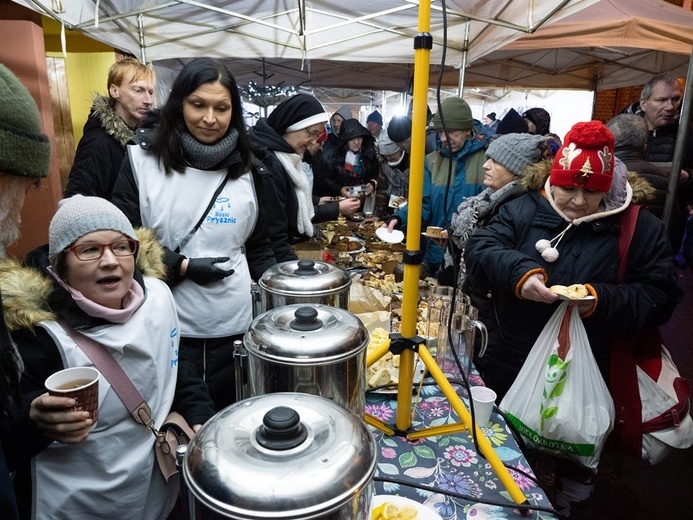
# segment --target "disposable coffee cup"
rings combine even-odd
[[[75,398],[75,405],[69,410],[74,411],[88,411],[93,422],[92,429],[98,418],[98,403],[99,399],[98,392],[100,374],[98,370],[92,367],[71,367],[55,373],[48,377],[45,382],[45,386],[49,394],[55,396]]]
[[[488,387],[478,386],[474,386],[470,388],[471,398],[472,398],[476,424],[480,427],[485,427],[489,424],[496,397],[496,393]]]

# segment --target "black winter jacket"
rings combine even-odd
[[[340,132],[338,146],[330,151],[323,153],[319,161],[314,167],[316,190],[319,195],[340,196],[342,187],[370,183],[377,187],[377,180],[380,173],[380,165],[373,136],[355,119],[350,119],[343,122]],[[348,142],[357,137],[362,137],[361,158],[363,170],[360,177],[354,178],[345,168],[345,160]]]
[[[545,262],[535,246],[539,239],[553,239],[567,227],[567,222],[559,216],[542,193],[532,191],[503,205],[498,214],[484,227],[477,230],[469,240],[464,254],[469,277],[494,289],[499,329],[498,344],[489,358],[485,382],[501,396],[507,392],[541,331],[558,306],[521,299],[518,295],[521,281],[534,270],[546,273],[546,285],[583,283],[591,285],[598,297],[594,312],[583,320],[592,349],[603,376],[608,380],[608,362],[611,337],[615,334],[635,335],[647,327],[657,327],[667,322],[683,294],[678,284],[670,247],[664,227],[649,211],[641,210],[629,252],[625,283],[618,285],[617,276],[619,261],[619,214],[610,214],[569,228],[559,245],[559,258],[553,263]]]
[[[650,131],[648,143],[645,154],[646,160],[655,163],[661,162],[670,163],[673,159],[674,151],[677,139],[679,125],[677,121],[676,123]],[[689,132],[685,143],[681,168],[688,170],[693,169],[693,133]]]
[[[293,260],[298,258],[290,246],[297,243],[311,238],[298,232],[298,201],[293,183],[284,167],[274,152],[295,153],[292,147],[263,118],[250,130],[249,134],[255,155],[266,167],[262,177],[264,189],[265,205],[263,209],[267,214],[267,233],[270,239],[275,256],[278,262]],[[328,220],[336,220],[339,213],[338,203],[334,202],[322,205],[317,205],[317,197],[312,197],[314,213],[313,222],[322,222]]]
[[[125,155],[125,146],[134,137],[134,133],[118,115],[113,108],[109,106],[107,96],[96,96],[90,114],[84,127],[83,134],[76,151],[75,157],[65,190],[64,196],[68,197],[77,194],[102,197],[110,200],[115,182]]]

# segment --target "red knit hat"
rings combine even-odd
[[[614,136],[601,121],[595,121],[576,123],[566,135],[562,146],[556,153],[550,175],[550,184],[554,186],[575,187],[583,187],[594,191],[605,192],[609,191],[612,179],[614,164]]]

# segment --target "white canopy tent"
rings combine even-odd
[[[172,60],[185,60],[200,56],[222,57],[235,60],[233,70],[249,70],[248,77],[239,74],[237,80],[258,80],[257,74],[264,66],[265,74],[274,74],[273,82],[297,85],[361,88],[403,91],[409,87],[414,59],[413,39],[417,32],[419,0],[236,0],[68,0],[12,0],[63,23],[66,28],[81,31],[97,40],[155,63],[164,62],[167,67],[173,66]],[[447,0],[447,28],[446,65],[459,69],[470,62],[547,23],[579,11],[598,0]],[[432,64],[440,63],[443,52],[443,11],[441,1],[432,1],[430,32],[434,42],[430,60]]]

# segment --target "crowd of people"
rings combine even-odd
[[[0,467],[0,510],[3,518],[169,517],[177,490],[165,484],[154,463],[153,435],[133,420],[106,380],[101,381],[100,415],[95,425],[83,411],[72,411],[73,399],[47,395],[44,379],[63,368],[92,365],[74,337],[75,332],[97,341],[112,354],[152,407],[158,425],[169,411],[179,411],[195,429],[237,399],[232,346],[248,329],[252,319],[251,284],[276,263],[295,260],[294,244],[321,236],[318,223],[343,217],[381,221],[389,229],[407,229],[412,114],[393,117],[387,125],[377,109],[362,124],[347,105],[331,114],[309,93],[290,96],[247,129],[241,96],[231,70],[221,59],[197,58],[187,63],[177,76],[163,105],[155,107],[153,69],[130,57],[113,64],[107,79],[108,96],[96,95],[59,208],[51,220],[47,244],[28,253],[22,262],[5,257],[5,247],[17,239],[20,211],[26,191],[48,175],[50,144],[41,131],[36,104],[13,73],[0,64],[0,87],[5,107],[0,109],[0,241],[2,440]],[[550,131],[550,114],[542,107],[476,120],[466,100],[448,96],[428,118],[420,226],[448,229],[450,240],[423,240],[421,273],[469,294],[491,334],[487,354],[474,360],[487,385],[502,397],[514,380],[537,336],[555,310],[557,297],[548,285],[584,283],[595,300],[579,308],[599,367],[607,376],[610,337],[664,324],[682,297],[673,256],[682,248],[693,268],[693,232],[685,237],[693,146],[686,146],[674,220],[669,234],[661,221],[678,124],[682,85],[673,77],[658,74],[645,85],[639,102],[608,122],[577,122],[563,139]],[[564,464],[556,470],[563,484],[580,483],[556,501],[566,515],[578,517],[576,503],[588,501],[591,473]],[[619,217],[636,203],[650,210],[640,211],[624,282],[617,279]],[[553,246],[551,256],[537,245],[543,241]]]

